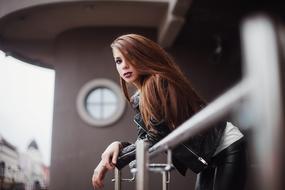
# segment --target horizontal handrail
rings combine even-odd
[[[211,124],[217,121],[224,116],[230,112],[236,105],[238,103],[247,95],[248,95],[251,88],[251,82],[249,79],[245,78],[225,93],[211,103],[202,110],[190,118],[182,124],[176,129],[167,136],[153,146],[149,149],[150,155],[148,156],[152,157],[168,149],[171,149],[179,144],[196,135],[202,131],[208,128],[212,127]]]

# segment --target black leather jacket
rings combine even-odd
[[[190,139],[173,149],[172,158],[173,164],[178,171],[183,175],[185,175],[188,168],[194,172],[199,173],[210,165],[212,157],[215,152],[225,128],[227,122],[220,122],[214,127],[209,130],[202,133]],[[141,114],[139,110],[139,94],[136,94],[132,99],[131,104],[135,111],[134,121],[137,127],[138,136],[137,140],[147,140],[150,147],[155,144],[170,133],[171,131],[164,121],[156,122],[150,121],[156,130],[158,132],[154,133],[147,130],[143,121]],[[116,167],[120,169],[122,168],[135,159],[136,153],[136,149],[135,145],[127,142],[121,142],[123,146],[117,161]]]

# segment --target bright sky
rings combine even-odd
[[[9,142],[18,148],[19,151],[25,151],[29,143],[34,139],[35,139],[42,154],[44,163],[49,166],[50,165],[51,143],[52,122],[53,110],[54,85],[55,71],[51,69],[47,69],[22,62],[12,57],[5,57],[4,53],[0,51],[0,134]]]

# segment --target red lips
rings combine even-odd
[[[124,77],[129,78],[132,74],[132,72],[127,72],[123,74]]]

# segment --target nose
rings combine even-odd
[[[128,63],[124,61],[122,63],[122,69],[128,69],[129,67]]]

